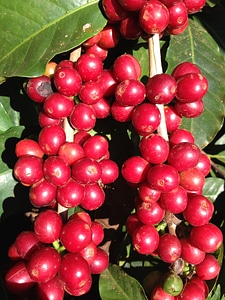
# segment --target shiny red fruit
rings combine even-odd
[[[103,272],[108,267],[109,263],[109,258],[107,254],[103,249],[99,248],[97,248],[97,253],[93,261],[90,266],[90,270],[92,274],[99,274]]]
[[[134,79],[137,80],[140,78],[142,70],[139,61],[133,56],[129,54],[124,54],[122,55],[117,57],[113,65],[113,73],[116,79],[120,82],[124,80],[130,79]]]
[[[141,225],[136,228],[132,234],[132,242],[135,249],[138,253],[143,254],[151,254],[157,249],[159,242],[159,235],[157,231],[154,226],[150,225]]]
[[[45,155],[44,154],[39,145],[36,141],[28,138],[26,139],[20,140],[16,145],[15,149],[15,153],[18,158],[22,156],[31,155],[31,156],[35,156],[41,158]]]

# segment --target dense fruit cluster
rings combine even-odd
[[[145,38],[150,35],[155,34],[179,34],[183,32],[188,25],[188,15],[199,12],[204,6],[206,1],[202,0],[195,1],[191,0],[149,0],[151,1],[143,0],[102,0],[103,10],[110,23],[118,23],[119,30],[122,36],[123,36],[127,39],[135,39],[141,36]]]
[[[29,292],[34,291],[35,299],[63,299],[65,292],[74,296],[79,296],[85,294],[90,290],[92,282],[92,274],[99,274],[107,268],[109,260],[108,256],[105,251],[98,247],[104,237],[103,227],[97,221],[92,221],[88,213],[84,212],[73,213],[64,225],[59,213],[51,209],[46,209],[37,216],[34,222],[34,231],[22,231],[8,250],[9,258],[15,263],[7,272],[5,276],[5,282],[7,290],[14,295],[20,295],[24,294],[29,295]]]

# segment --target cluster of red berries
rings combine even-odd
[[[151,1],[143,0],[102,0],[103,10],[107,18],[110,23],[118,23],[121,35],[128,39],[135,39],[141,36],[145,38],[148,36],[156,33],[161,34],[167,33],[168,34],[179,34],[184,31],[188,24],[188,15],[199,12],[204,6],[206,1],[202,0],[195,1],[191,0],[149,0]]]
[[[73,213],[64,225],[60,215],[52,209],[48,209],[38,214],[34,222],[33,231],[24,231],[19,234],[14,242],[10,247],[8,252],[9,258],[13,261],[13,265],[7,272],[5,276],[5,284],[8,291],[13,295],[34,294],[36,300],[45,299],[64,299],[65,292],[74,296],[79,296],[85,294],[90,290],[92,283],[92,274],[98,274],[104,271],[108,266],[109,258],[105,251],[98,247],[103,240],[104,236],[104,231],[102,225],[96,221],[92,221],[88,213],[84,212]]]
[[[140,155],[131,156],[123,163],[121,172],[126,181],[132,186],[137,188],[137,196],[135,200],[135,211],[127,219],[127,231],[131,236],[134,249],[141,254],[157,256],[166,263],[171,264],[172,268],[176,269],[178,264],[182,265],[181,269],[174,271],[173,276],[180,275],[181,283],[178,289],[169,288],[166,280],[158,285],[150,296],[150,300],[156,300],[159,293],[167,299],[190,299],[191,292],[189,290],[194,285],[195,294],[200,299],[204,300],[207,296],[208,290],[199,288],[195,288],[196,284],[191,281],[187,284],[183,285],[188,278],[187,274],[193,274],[189,278],[195,275],[194,280],[202,282],[201,286],[205,287],[204,281],[214,279],[220,273],[220,266],[214,254],[222,244],[223,238],[221,230],[210,221],[213,215],[214,207],[211,201],[201,193],[206,179],[211,167],[209,158],[200,149],[195,143],[194,137],[189,131],[179,128],[179,122],[170,126],[174,129],[169,131],[168,141],[156,131],[160,123],[160,117],[156,120],[156,104],[167,104],[175,98],[175,110],[177,104],[190,104],[192,100],[201,101],[207,90],[207,82],[195,65],[188,63],[182,63],[173,70],[173,76],[162,74],[156,75],[149,79],[146,87],[147,97],[154,104],[146,103],[138,105],[134,110],[131,119],[135,129],[141,137],[139,147]],[[146,113],[142,110],[135,122],[142,125],[138,127],[134,121],[134,115],[136,110],[146,105],[153,107]],[[191,80],[199,85],[197,89],[191,87]],[[196,72],[189,71],[196,68]],[[149,123],[145,123],[148,116]],[[187,87],[184,82],[189,82]],[[197,81],[193,78],[199,77]],[[167,122],[170,127],[169,120]]]

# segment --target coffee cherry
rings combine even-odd
[[[91,237],[92,235],[90,226],[85,222],[81,220],[71,219],[70,219],[63,227],[61,231],[60,238],[62,245],[70,252],[78,252],[87,246],[91,241]]]
[[[42,244],[36,235],[33,231],[22,231],[22,232],[18,234],[15,240],[15,247],[18,254],[22,259],[29,260],[31,256],[34,252],[42,247]]]
[[[123,164],[121,170],[122,175],[127,182],[132,183],[139,183],[143,182],[146,178],[150,166],[149,164],[145,159],[140,156],[135,156],[128,158]]]
[[[103,91],[100,82],[96,81],[86,81],[82,86],[79,93],[79,97],[82,102],[87,104],[90,105],[97,103],[103,96]]]
[[[160,284],[157,284],[153,290],[151,296],[150,300],[175,300],[175,297],[173,295],[169,294],[163,290],[163,289]]]
[[[159,164],[151,167],[148,172],[147,177],[147,181],[150,187],[157,190],[161,192],[169,192],[176,188],[178,186],[179,182],[179,175],[177,170],[175,167],[165,164]]]
[[[123,19],[120,23],[119,28],[120,33],[125,39],[130,40],[135,40],[141,36],[142,31],[138,21],[138,14],[136,13],[130,13],[127,18]]]
[[[151,203],[143,202],[143,201],[137,206],[136,211],[137,215],[139,219],[143,224],[148,225],[154,225],[160,223],[163,219],[165,212],[160,205],[156,202]]]
[[[78,59],[75,65],[76,69],[81,77],[82,81],[84,82],[93,80],[93,81],[97,80],[100,76],[102,72],[103,68],[103,65],[101,60],[99,56],[91,54],[85,53],[78,58]]]
[[[109,101],[105,98],[101,98],[97,103],[91,105],[94,110],[95,114],[97,119],[102,119],[107,118],[110,114],[110,105]]]
[[[30,78],[26,86],[26,91],[29,97],[34,101],[39,103],[43,103],[46,98],[53,92],[51,84],[51,80],[48,76],[44,75],[38,77]]]
[[[136,213],[133,213],[129,215],[126,221],[126,229],[128,234],[132,236],[132,235],[136,228],[137,228],[142,225],[143,225],[139,219]]]
[[[184,3],[183,2],[179,2],[168,8],[169,16],[169,20],[168,27],[171,28],[178,28],[182,26],[186,23],[188,19],[188,15],[186,7]]]
[[[96,246],[94,242],[92,240],[87,246],[80,251],[79,252],[83,258],[87,261],[90,266],[94,261],[97,255],[97,251],[98,251]]]
[[[124,54],[116,58],[113,65],[113,73],[116,79],[117,80],[121,82],[121,81],[129,79],[133,79],[137,80],[140,78],[141,74],[141,67],[139,61],[133,56],[129,54]]]
[[[183,215],[186,221],[193,226],[200,226],[208,223],[212,217],[214,211],[214,207],[212,202],[209,199],[202,195],[190,195],[188,199],[188,201],[187,206],[183,212]]]
[[[199,116],[203,113],[204,107],[204,103],[202,99],[196,101],[187,103],[182,103],[177,101],[175,104],[175,108],[178,113],[182,116],[188,118],[195,118]]]
[[[194,138],[193,134],[189,131],[185,129],[177,128],[179,129],[174,130],[169,136],[169,142],[172,148],[175,144],[177,144],[185,142],[190,143],[194,143]]]
[[[179,128],[182,122],[182,117],[178,113],[175,108],[174,105],[169,105],[171,106],[164,106],[165,119],[167,130],[168,132],[172,132]]]
[[[158,201],[159,197],[160,199],[161,192],[157,190],[151,188],[147,182],[146,180],[139,185],[138,194],[141,200],[145,202],[149,202],[150,203]]]
[[[96,136],[92,136],[84,143],[83,148],[84,153],[87,158],[91,158],[97,160],[98,160],[104,157],[106,154],[108,150],[109,144],[107,139],[103,136],[99,135],[94,135]]]
[[[72,168],[71,173],[73,178],[78,182],[82,184],[85,184],[97,182],[101,177],[101,168],[99,163],[93,159],[84,157],[77,161],[72,165]]]
[[[35,283],[30,277],[29,273],[28,273],[26,264],[24,261],[20,261],[7,270],[7,271],[4,278],[4,283],[7,290],[10,294],[13,294],[17,296],[29,290],[33,287]]]
[[[126,10],[131,11],[137,11],[141,9],[146,2],[146,0],[119,0],[119,2]]]
[[[27,264],[27,270],[31,278],[32,279],[36,282],[46,282],[54,278],[58,271],[60,266],[61,260],[60,254],[53,248],[47,246],[40,249],[33,253]]]
[[[192,245],[189,239],[187,238],[181,240],[181,248],[182,246],[181,255],[182,259],[188,263],[194,265],[196,265],[200,263],[204,260],[205,256],[205,252]]]
[[[165,30],[168,25],[169,19],[169,13],[167,7],[161,2],[157,0],[152,0],[147,2],[146,2],[139,12],[139,22],[142,29],[149,34],[152,34],[161,33]]]
[[[47,244],[51,244],[52,243],[59,238],[62,227],[62,220],[60,216],[56,211],[49,209],[39,213],[34,222],[34,231],[40,241]]]
[[[172,76],[177,80],[184,75],[190,73],[201,73],[201,71],[198,66],[190,62],[182,62],[176,66],[172,72]]]
[[[160,123],[161,118],[160,115],[158,108],[153,104],[147,103],[143,103],[133,109],[132,118],[132,123],[134,127],[137,132],[138,133],[143,136],[148,135],[154,132],[158,127]]]
[[[79,93],[82,83],[81,77],[78,71],[73,68],[63,67],[58,67],[54,75],[54,84],[58,92],[66,96],[75,96]]]
[[[148,79],[146,86],[146,95],[149,101],[156,104],[167,104],[171,102],[175,96],[176,90],[176,81],[172,76],[168,74],[163,73],[161,74],[157,74],[152,77]]]
[[[92,225],[92,221],[90,216],[89,213],[88,213],[84,211],[80,211],[73,213],[69,218],[70,221],[72,219],[76,220],[83,221],[89,225],[90,228]]]
[[[104,237],[104,230],[102,225],[97,221],[92,221],[91,223],[92,239],[92,240],[95,244],[97,246],[103,241]]]
[[[16,145],[15,149],[15,153],[18,158],[22,156],[26,156],[28,155],[35,156],[41,158],[45,155],[44,154],[39,145],[36,141],[28,138],[26,139],[20,140]]]
[[[131,120],[132,118],[132,114],[135,107],[136,106],[125,106],[116,101],[114,101],[111,106],[111,114],[114,119],[119,122],[126,122]]]
[[[173,166],[180,172],[196,166],[198,162],[200,154],[200,149],[195,144],[186,142],[182,142],[173,146],[170,150],[168,157],[168,164],[169,164]]]
[[[90,266],[90,270],[92,274],[99,274],[101,273],[108,267],[109,263],[109,258],[105,251],[103,249],[99,248],[97,248],[97,252],[96,256]]]
[[[63,185],[69,181],[71,173],[70,167],[63,159],[58,156],[50,156],[44,161],[43,166],[43,170],[45,179],[51,183],[57,186],[59,186]]]
[[[101,37],[101,32],[99,32],[93,36],[85,41],[82,45],[85,47],[89,47],[94,45],[98,43]]]
[[[32,205],[36,207],[44,207],[48,206],[52,204],[56,198],[56,186],[48,181],[44,178],[41,179],[41,180],[36,183],[32,184],[32,185],[29,190],[29,199]]]
[[[208,223],[203,225],[194,227],[191,229],[190,236],[190,242],[196,247],[205,252],[213,253],[214,252],[220,247],[223,241],[223,236],[221,230],[215,225],[211,223]]]
[[[99,46],[105,49],[108,49],[116,47],[117,43],[118,44],[120,37],[119,31],[118,31],[117,27],[114,26],[114,24],[107,24],[101,31],[100,39],[98,43]]]
[[[103,91],[103,95],[106,97],[112,96],[114,93],[117,83],[118,83],[112,70],[110,69],[103,69],[103,70],[100,77],[99,77],[98,81],[101,85]]]
[[[195,1],[191,0],[183,0],[185,5],[187,9],[188,14],[192,14],[200,11],[205,5],[206,1],[204,0],[199,0]]]
[[[219,273],[221,268],[219,263],[215,256],[214,256],[211,254],[206,254],[205,259],[195,267],[196,273],[201,279],[205,280],[209,280],[213,279],[218,276]]]
[[[188,281],[195,284],[200,287],[203,291],[205,295],[205,297],[207,297],[209,293],[209,288],[206,282],[199,277],[195,275],[196,276],[194,276]]]
[[[39,298],[37,299],[42,299],[44,296],[48,298],[46,299],[63,299],[65,294],[63,286],[57,275],[54,278],[46,282],[41,283],[37,283],[36,286],[35,291],[35,295]]]
[[[181,254],[181,244],[179,239],[175,236],[168,233],[166,233],[162,235],[159,240],[159,244],[157,250],[159,256],[164,262],[171,263],[175,262],[180,256]]]
[[[157,249],[159,241],[159,235],[157,231],[154,226],[150,225],[140,225],[142,226],[138,226],[134,231],[132,235],[132,242],[135,249],[138,253],[143,254],[151,254]]]
[[[84,196],[81,202],[80,206],[86,210],[92,211],[97,209],[101,207],[103,204],[105,200],[105,193],[102,187],[97,183],[94,183],[90,184],[86,184],[84,188]]]
[[[49,125],[62,125],[63,121],[61,118],[57,119],[49,117],[43,110],[43,108],[39,113],[38,118],[38,122],[41,128],[42,128]]]
[[[14,174],[15,178],[23,184],[29,186],[39,181],[43,178],[43,171],[42,167],[43,163],[42,159],[38,157],[30,155],[26,156],[23,156],[19,158],[16,162],[14,166]]]
[[[156,164],[164,163],[167,159],[169,152],[169,147],[168,143],[164,138],[157,134],[152,134],[148,136],[144,136],[141,140],[139,146],[141,154],[145,160],[147,160],[149,163]]]
[[[89,278],[83,285],[78,287],[74,287],[74,284],[68,284],[68,283],[64,285],[64,288],[66,292],[70,295],[77,297],[77,296],[81,296],[87,293],[89,293],[87,292],[91,289],[92,283],[92,276],[89,276]]]
[[[128,14],[127,10],[123,7],[122,6],[118,1],[119,0],[102,0],[102,4],[103,10],[108,20],[114,23],[115,22],[121,21],[122,19],[126,18]]]
[[[102,159],[99,163],[101,167],[102,170],[101,179],[102,184],[108,184],[112,183],[118,178],[119,174],[119,170],[118,166],[113,160],[109,159]]]
[[[66,139],[66,135],[63,129],[60,125],[50,125],[43,127],[40,132],[38,138],[38,142],[40,147],[44,153],[44,154],[49,155],[56,155],[60,146],[65,143]]]
[[[80,131],[89,131],[94,128],[96,121],[96,117],[94,109],[91,106],[84,103],[79,103],[77,104],[76,104],[69,118],[71,126],[76,129]]]
[[[73,142],[65,142],[64,144],[59,147],[58,154],[64,161],[70,165],[71,165],[76,161],[84,157],[84,151],[82,147],[77,143]]]
[[[193,283],[189,282],[185,284],[183,289],[181,293],[178,297],[178,299],[187,300],[193,299],[200,300],[205,300],[205,296],[203,291],[200,287]]]
[[[200,170],[203,174],[205,176],[207,176],[209,173],[211,169],[211,162],[209,158],[206,154],[202,152],[200,155],[198,162],[196,166],[196,168]]]
[[[180,185],[186,189],[188,191],[197,192],[201,192],[205,182],[205,178],[202,172],[194,167],[195,168],[190,168],[181,172],[180,175]]]
[[[107,58],[108,54],[108,50],[99,46],[100,45],[96,44],[94,45],[89,47],[85,47],[84,51],[86,54],[98,56],[101,60],[102,61],[103,61]]]
[[[144,85],[141,81],[133,79],[126,79],[118,84],[115,90],[115,97],[116,101],[125,106],[134,106],[139,104],[143,102],[145,98],[146,94],[146,90]]]
[[[84,186],[80,184],[71,178],[70,178],[68,182],[63,185],[58,187],[57,189],[57,193],[56,198],[59,204],[63,206],[64,207],[69,208],[79,206],[83,198],[84,194]]]

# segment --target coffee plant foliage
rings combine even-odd
[[[29,224],[29,213],[32,209],[28,199],[28,188],[20,185],[14,178],[12,170],[17,158],[14,152],[16,143],[22,138],[38,134],[39,129],[38,124],[36,107],[27,96],[24,90],[24,85],[27,79],[43,74],[46,64],[53,58],[58,59],[68,56],[69,52],[100,31],[106,25],[107,21],[97,0],[32,0],[16,1],[0,0],[0,38],[1,42],[0,55],[0,166],[0,213],[1,217],[0,230],[3,242],[0,248],[1,268],[7,258],[7,249],[18,233]],[[224,231],[224,210],[225,142],[224,122],[225,102],[225,8],[223,1],[208,1],[203,11],[189,17],[189,25],[183,33],[178,35],[165,36],[160,40],[163,72],[170,74],[176,65],[184,61],[190,61],[197,65],[209,82],[209,90],[204,98],[205,106],[203,114],[197,118],[183,120],[182,127],[194,133],[196,144],[205,151],[212,160],[212,167],[205,184],[203,194],[215,203],[215,212],[213,220]],[[108,199],[105,207],[96,212],[96,219],[100,220],[108,233],[106,243],[112,243],[111,263],[108,269],[101,274],[98,281],[93,288],[100,300],[123,300],[127,299],[148,300],[141,283],[144,277],[151,270],[164,270],[164,266],[156,259],[152,259],[139,255],[133,251],[129,238],[125,232],[125,225],[126,219],[133,209],[133,192],[121,178],[107,193]],[[94,131],[105,134],[109,137],[112,157],[120,165],[128,157],[135,154],[137,150],[138,137],[127,124],[118,124],[110,119],[98,121]],[[146,41],[140,38],[134,41],[125,41],[121,39],[118,46],[110,51],[110,55],[106,62],[108,66],[112,65],[114,59],[119,55],[126,52],[135,56],[139,61],[142,67],[142,79],[144,83],[149,73],[148,54],[148,46]],[[211,290],[207,299],[216,300],[224,299],[225,287],[225,268],[222,267],[220,276],[210,284]],[[9,300],[2,284],[0,290],[1,300]],[[218,250],[218,260],[222,265],[223,259],[223,246]]]

